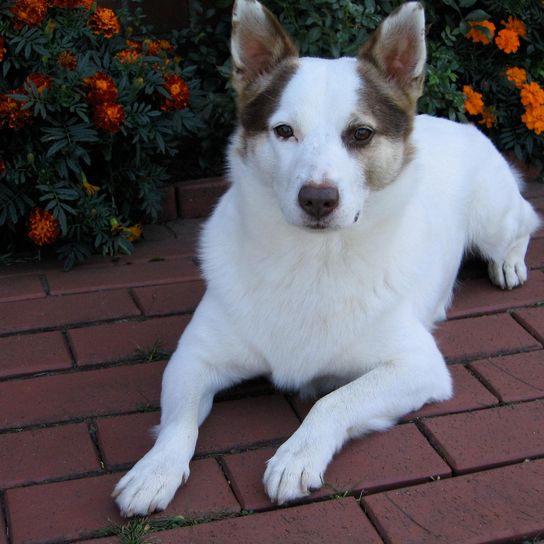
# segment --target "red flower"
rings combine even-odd
[[[10,10],[13,14],[15,18],[15,28],[19,29],[26,25],[26,26],[33,27],[38,26],[42,21],[47,11],[47,7],[46,0],[17,0]]]
[[[35,244],[40,246],[52,244],[59,237],[59,222],[49,211],[39,208],[35,208],[31,210],[28,220],[29,231],[28,236]]]
[[[171,74],[164,76],[165,88],[170,95],[172,99],[164,99],[160,107],[161,110],[166,112],[176,110],[182,110],[187,106],[189,95],[189,89],[184,80],[179,76]]]
[[[50,76],[44,74],[36,73],[32,73],[27,76],[25,81],[28,86],[33,83],[39,93],[41,93],[47,89],[51,87],[52,80]]]
[[[108,75],[103,72],[98,72],[92,76],[85,78],[83,81],[89,88],[87,95],[87,101],[92,104],[100,104],[106,102],[116,102],[118,95],[118,91],[115,85],[115,83],[111,76]]]
[[[6,165],[4,161],[2,160],[0,160],[0,176],[2,176],[6,171]]]
[[[7,50],[5,46],[5,38],[2,36],[0,36],[0,62],[2,62],[4,60]]]
[[[60,53],[57,58],[57,64],[62,67],[68,70],[75,70],[77,66],[77,60],[75,55],[71,51],[65,50]]]
[[[113,134],[119,131],[121,125],[125,119],[125,115],[123,107],[121,105],[114,103],[104,103],[96,106],[94,111],[94,115],[93,119],[95,126]]]
[[[114,11],[108,8],[98,7],[89,20],[89,26],[95,34],[101,34],[108,38],[110,38],[120,33],[121,27],[116,15]]]
[[[14,89],[0,95],[0,128],[6,125],[10,128],[17,130],[23,127],[27,120],[32,117],[32,113],[30,109],[22,109],[23,103],[22,101],[16,100],[9,95],[16,94],[24,94],[24,89],[18,88],[19,89]]]

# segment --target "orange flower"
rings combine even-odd
[[[133,63],[137,61],[139,57],[139,55],[137,51],[133,49],[127,49],[119,52],[116,56],[118,61],[124,64],[128,64]]]
[[[160,39],[159,42],[161,50],[168,52],[172,52],[174,51],[174,47],[172,43],[168,40],[164,39]]]
[[[492,128],[495,124],[496,118],[494,114],[491,110],[487,109],[483,109],[485,110],[480,114],[482,115],[482,119],[478,121],[478,123],[484,125],[488,128]]]
[[[83,8],[88,9],[92,8],[93,0],[52,0],[53,7],[62,8]]]
[[[51,87],[52,80],[50,76],[44,74],[36,73],[31,73],[26,78],[25,82],[29,87],[32,83],[36,88],[38,93],[40,94]]]
[[[160,107],[161,110],[166,112],[176,110],[183,110],[187,105],[189,94],[189,88],[181,77],[176,75],[171,74],[164,76],[165,88],[172,98],[170,99],[164,99]]]
[[[92,104],[98,104],[106,102],[114,102],[118,96],[118,91],[114,81],[111,76],[103,72],[98,72],[91,76],[83,79],[84,84],[88,86],[89,89],[87,93],[87,101]]]
[[[135,51],[140,52],[142,51],[142,43],[137,41],[131,40],[127,40],[126,43],[129,48]]]
[[[60,53],[57,58],[57,64],[62,67],[68,70],[75,70],[77,66],[77,60],[75,55],[71,51],[65,50]]]
[[[0,160],[0,176],[2,176],[6,171],[6,165],[4,161],[2,160]]]
[[[521,89],[522,85],[526,82],[527,78],[527,73],[525,69],[516,67],[511,67],[506,70],[505,74],[508,80],[513,82],[515,86],[519,89]]]
[[[507,21],[501,21],[505,28],[511,30],[519,35],[523,37],[527,35],[527,30],[525,25],[523,21],[516,19],[511,16],[509,16]]]
[[[465,85],[463,88],[463,93],[465,94],[466,98],[464,105],[465,109],[469,114],[474,115],[482,114],[484,110],[484,104],[482,94],[477,92],[473,90],[471,86]]]
[[[108,38],[110,38],[120,33],[121,27],[118,19],[114,11],[108,8],[98,7],[94,13],[91,16],[88,24],[95,34],[101,34]]]
[[[510,29],[506,28],[500,31],[495,39],[496,45],[507,54],[514,53],[517,51],[520,45],[520,42],[518,33]]]
[[[91,196],[96,194],[100,189],[100,187],[96,186],[93,185],[89,183],[85,175],[83,173],[83,178],[82,185],[83,189],[87,195]]]
[[[527,108],[537,108],[544,105],[544,88],[543,90],[537,82],[533,82],[531,83],[527,83],[523,85],[520,92],[522,104]]]
[[[533,108],[527,109],[523,116],[522,115],[522,120],[527,127],[532,130],[539,136],[544,130],[544,107],[540,107],[538,108]]]
[[[58,237],[60,233],[59,228],[59,222],[49,211],[39,208],[35,208],[31,210],[28,220],[29,231],[28,236],[36,245],[40,246],[52,244]]]
[[[22,109],[23,103],[10,97],[13,94],[24,94],[24,89],[19,88],[0,94],[0,128],[6,125],[10,128],[17,130],[23,127],[27,120],[32,117],[32,113],[30,109]]]
[[[490,21],[485,20],[483,21],[468,21],[471,28],[466,35],[467,38],[472,40],[475,43],[482,43],[485,45],[489,44],[495,33],[496,26]],[[483,29],[487,29],[489,32],[489,37],[485,32]]]
[[[113,134],[119,131],[121,125],[125,119],[125,115],[123,107],[121,105],[114,103],[104,103],[96,106],[93,119],[95,126]]]
[[[0,36],[0,62],[2,62],[4,60],[7,50],[5,46],[5,38],[2,36]]]
[[[145,51],[146,49],[146,54],[150,56],[158,56],[162,50],[161,46],[161,42],[158,40],[151,40],[147,39],[143,41],[143,47]]]
[[[34,27],[39,25],[42,21],[47,11],[47,7],[46,0],[16,0],[15,4],[10,9],[15,18],[14,26],[17,30],[25,26]]]
[[[136,224],[131,227],[125,227],[123,230],[125,234],[127,239],[132,242],[137,240],[141,237],[142,233],[142,228],[140,224]]]

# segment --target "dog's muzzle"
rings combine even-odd
[[[339,206],[339,191],[335,186],[325,185],[305,184],[301,188],[298,195],[298,201],[301,208],[310,216],[319,220],[331,214]]]

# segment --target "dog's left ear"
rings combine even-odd
[[[373,64],[385,78],[392,82],[409,95],[414,104],[422,93],[425,76],[426,49],[425,38],[425,20],[423,6],[418,2],[407,2],[391,13],[381,24],[359,51],[359,58]]]
[[[233,63],[233,85],[238,93],[242,94],[246,87],[255,81],[260,77],[269,73],[282,61],[289,57],[298,58],[298,50],[273,14],[257,0],[235,0],[232,17],[231,51]]]

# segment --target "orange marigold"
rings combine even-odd
[[[532,130],[539,136],[544,130],[544,107],[543,106],[536,108],[528,108],[522,117],[522,120],[527,127]]]
[[[126,43],[129,48],[138,52],[141,52],[142,50],[142,43],[134,40],[126,40]]]
[[[88,88],[87,97],[87,101],[92,104],[98,104],[108,102],[114,102],[118,96],[118,90],[112,77],[103,72],[98,72],[91,76],[83,79],[83,81]]]
[[[482,119],[478,121],[478,123],[484,125],[488,128],[492,128],[494,126],[496,119],[495,115],[492,111],[488,109],[483,109],[485,110],[481,113]]]
[[[141,237],[142,233],[142,228],[140,224],[136,224],[131,227],[125,227],[123,230],[125,234],[127,239],[132,242],[137,240]]]
[[[6,171],[6,165],[4,161],[2,160],[0,160],[0,176],[2,176]]]
[[[43,92],[51,87],[52,80],[50,76],[44,74],[36,73],[31,73],[26,78],[25,82],[29,87],[31,83],[36,87],[38,94]]]
[[[537,108],[544,105],[544,88],[543,90],[537,82],[533,82],[522,85],[520,93],[521,97],[521,101],[523,105],[527,108]]]
[[[161,42],[158,40],[151,40],[147,39],[142,42],[144,43],[143,44],[144,50],[146,50],[146,54],[150,56],[158,56],[162,50],[161,46]]]
[[[29,231],[28,236],[36,245],[40,246],[52,244],[58,237],[60,233],[59,228],[59,222],[49,211],[39,208],[35,208],[31,210],[28,220]]]
[[[160,39],[162,40],[159,40],[161,50],[168,52],[170,52],[170,53],[174,51],[174,47],[172,43],[168,40],[164,39]]]
[[[98,7],[94,13],[90,17],[88,24],[95,34],[101,34],[108,38],[110,38],[120,33],[121,27],[118,19],[114,11],[108,8]]]
[[[9,9],[13,14],[15,19],[14,24],[15,28],[19,29],[26,25],[26,26],[33,27],[37,26],[41,23],[47,12],[47,5],[46,0],[16,0],[15,4]]]
[[[90,9],[93,4],[93,0],[52,0],[51,3],[54,7],[61,8],[81,8]]]
[[[511,67],[506,70],[505,74],[508,80],[513,82],[515,86],[520,90],[522,86],[527,80],[527,73],[525,69],[517,67]]]
[[[32,113],[30,109],[21,109],[24,103],[11,97],[10,95],[17,94],[24,94],[24,89],[18,88],[7,92],[0,95],[0,128],[6,125],[10,128],[17,130],[23,127],[27,120],[28,120],[32,117]]]
[[[66,50],[60,53],[57,58],[57,64],[62,67],[68,70],[72,71],[76,69],[77,65],[77,59],[74,53],[70,51]]]
[[[500,31],[495,39],[496,46],[508,54],[515,53],[519,49],[520,43],[519,37],[518,33],[510,29],[506,28]]]
[[[483,98],[482,94],[477,92],[473,90],[471,86],[465,85],[463,88],[463,93],[465,94],[466,98],[464,105],[465,109],[469,114],[474,115],[482,114],[484,110],[484,105]]]
[[[509,15],[507,21],[501,21],[505,28],[511,30],[515,32],[519,35],[523,37],[527,35],[527,30],[524,22]]]
[[[122,63],[127,64],[133,63],[137,61],[139,57],[139,53],[133,49],[127,49],[119,52],[116,56],[117,60]]]
[[[96,106],[93,119],[95,126],[113,134],[119,131],[121,125],[125,119],[125,115],[123,107],[121,105],[114,103],[104,103]]]
[[[6,45],[5,40],[6,39],[2,36],[0,36],[0,62],[2,62],[4,60],[7,50],[5,46]]]
[[[472,40],[475,43],[482,43],[486,45],[489,44],[494,36],[496,28],[494,24],[491,21],[486,20],[482,21],[469,21],[470,29],[466,36],[467,38]],[[489,33],[489,37],[486,33],[483,29],[487,29]]]
[[[189,95],[189,89],[184,80],[179,76],[170,74],[164,76],[165,88],[170,95],[172,99],[164,99],[160,107],[161,110],[166,112],[176,110],[182,110],[187,106]]]

